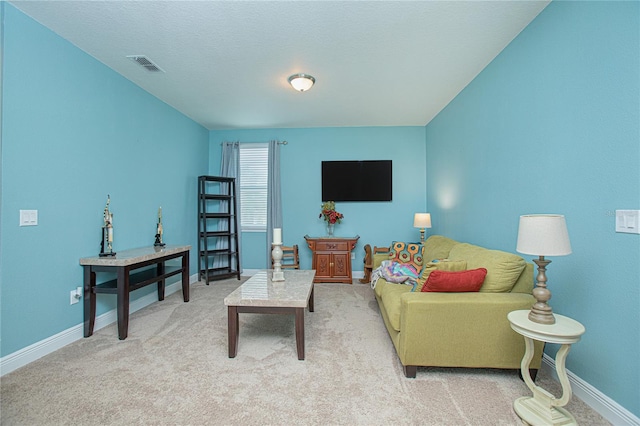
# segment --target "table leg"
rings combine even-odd
[[[182,286],[183,298],[184,302],[188,302],[190,297],[189,292],[190,288],[189,287],[189,251],[183,252],[182,261]]]
[[[129,271],[124,267],[117,267],[117,311],[118,329],[119,339],[123,340],[127,338],[128,332],[129,306]]]
[[[310,296],[309,301],[309,310],[310,312],[314,312],[314,292],[315,286],[316,285],[312,284]]]
[[[233,358],[237,355],[238,341],[239,329],[238,312],[236,306],[228,306],[228,344],[229,358]]]
[[[565,361],[570,348],[570,344],[563,344],[558,352],[556,356],[556,370],[562,386],[563,392],[563,396],[559,399],[555,398],[552,394],[535,384],[531,378],[529,369],[530,363],[533,357],[534,347],[533,339],[525,337],[526,350],[521,365],[521,373],[525,382],[533,394],[533,397],[522,397],[517,399],[514,403],[514,410],[521,419],[527,424],[536,425],[536,424],[555,425],[577,425],[574,417],[566,410],[561,408],[569,402],[572,394],[565,367]]]
[[[84,316],[84,337],[88,337],[92,335],[94,330],[96,310],[96,295],[93,291],[93,287],[95,287],[96,277],[96,273],[91,270],[91,266],[84,266],[84,290],[83,294]]]
[[[158,301],[163,301],[165,296],[165,279],[162,279],[157,282]],[[157,264],[156,269],[157,267],[157,275],[160,276],[164,275],[165,271],[165,263],[166,262],[162,261]]]
[[[298,357],[299,360],[305,360],[305,350],[304,319],[304,308],[295,308],[295,324],[296,342]]]

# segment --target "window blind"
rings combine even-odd
[[[242,231],[262,231],[266,230],[267,215],[267,188],[268,166],[268,143],[241,143],[239,152],[240,164],[240,202],[241,200],[240,222]]]

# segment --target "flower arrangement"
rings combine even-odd
[[[328,202],[323,203],[321,207],[321,212],[318,218],[324,218],[322,219],[330,224],[340,223],[344,216],[340,213],[335,210],[335,202],[331,201],[326,201]]]

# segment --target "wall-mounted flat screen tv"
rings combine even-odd
[[[371,160],[369,161],[322,161],[322,201],[392,201],[392,160]]]

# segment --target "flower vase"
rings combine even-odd
[[[334,232],[334,224],[332,223],[328,223],[327,226],[327,235],[331,237],[333,236]]]

